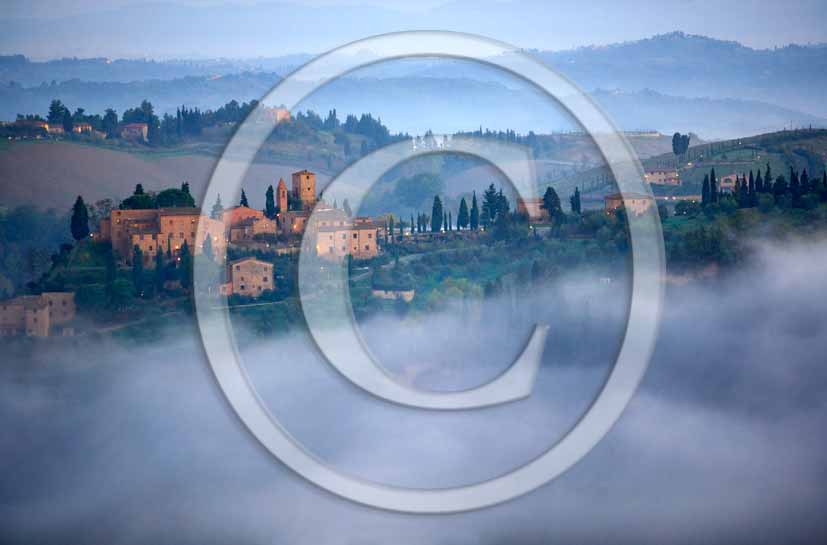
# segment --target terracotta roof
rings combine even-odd
[[[269,262],[258,259],[252,256],[248,256],[236,260],[230,261],[227,266],[232,266],[244,262],[251,261],[255,261],[266,265],[273,266],[273,264]]]

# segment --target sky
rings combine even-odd
[[[739,0],[720,2],[709,0],[632,0],[620,3],[604,0],[587,3],[571,0],[548,2],[540,0],[428,0],[413,2],[398,0],[314,0],[283,3],[246,1],[178,0],[156,4],[143,0],[114,0],[106,2],[87,0],[7,0],[0,16],[0,53],[21,53],[39,59],[69,56],[146,58],[265,57],[301,52],[316,53],[375,33],[422,28],[456,30],[482,34],[528,48],[557,50],[634,40],[676,30],[739,42],[755,48],[767,48],[794,43],[818,43],[827,41],[824,24],[825,6],[822,0],[803,0],[792,3]]]

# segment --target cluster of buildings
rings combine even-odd
[[[228,245],[243,246],[265,240],[276,246],[276,236],[288,240],[285,250],[298,250],[299,236],[307,229],[311,214],[315,213],[316,221],[311,234],[315,237],[315,247],[319,256],[332,261],[339,261],[350,255],[357,259],[368,259],[379,255],[379,238],[384,235],[385,221],[366,217],[351,218],[342,210],[330,206],[318,198],[315,173],[304,170],[292,174],[292,185],[289,192],[284,179],[279,180],[276,191],[277,215],[271,219],[263,211],[244,206],[237,206],[223,210],[219,217],[204,216],[199,208],[172,208],[113,210],[108,218],[101,220],[99,232],[92,236],[109,242],[123,264],[132,265],[135,247],[140,248],[144,268],[153,268],[158,253],[178,259],[185,243],[193,255],[202,254],[207,244],[216,262],[225,259]],[[227,283],[219,288],[224,295],[232,294],[255,295],[274,288],[271,264],[250,258],[229,263]]]
[[[71,335],[75,332],[72,324],[75,318],[76,312],[74,293],[68,292],[45,292],[39,295],[31,295],[21,296],[8,300],[0,301],[0,336],[12,336],[23,335],[31,337],[43,337],[67,335]]]

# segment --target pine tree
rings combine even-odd
[[[143,296],[143,253],[139,246],[135,245],[133,248],[132,263],[132,280],[136,296],[141,297]]]
[[[550,219],[557,220],[563,216],[561,202],[557,193],[550,185],[546,190],[543,197],[543,208],[548,212]]]
[[[483,226],[487,229],[491,227],[499,209],[499,196],[493,183],[491,183],[484,193],[483,198],[481,219]]]
[[[264,213],[267,218],[272,219],[276,217],[276,208],[274,196],[274,190],[272,185],[269,185],[266,191],[265,200],[265,208]]]
[[[241,191],[240,206],[246,207],[250,207],[249,206],[246,194],[244,190],[242,189]]]
[[[471,230],[475,231],[479,229],[479,212],[477,200],[475,190],[472,194],[472,202],[469,221],[470,226]]]
[[[443,218],[443,208],[441,200],[438,195],[435,195],[433,201],[431,219],[431,232],[436,233],[440,232],[442,224]]]
[[[460,230],[464,229],[468,227],[469,219],[469,214],[468,210],[467,203],[464,197],[463,197],[460,202],[458,214],[457,219],[457,229]]]
[[[88,210],[81,196],[78,196],[73,207],[73,210],[70,223],[70,228],[73,238],[77,241],[85,239],[90,234],[89,223]]]

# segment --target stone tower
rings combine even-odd
[[[303,170],[292,174],[292,188],[293,196],[301,202],[303,209],[311,208],[316,202],[316,174],[307,170]]]
[[[285,182],[283,178],[280,179],[277,186],[277,200],[276,204],[280,212],[284,213],[288,211],[288,202],[287,187]]]

